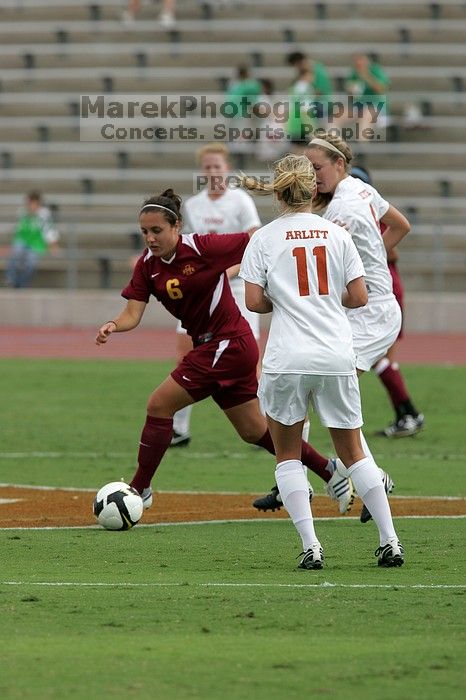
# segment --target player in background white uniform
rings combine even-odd
[[[261,223],[253,198],[241,189],[228,187],[226,179],[230,171],[229,152],[226,146],[220,143],[205,144],[198,152],[197,160],[203,175],[209,178],[207,186],[197,194],[187,200],[184,206],[184,233],[206,234],[211,233],[223,234],[227,233],[254,232]],[[243,317],[248,321],[257,342],[260,336],[259,316],[246,308],[244,297],[244,282],[238,277],[239,265],[235,265],[227,271],[232,292]],[[185,446],[191,441],[190,422],[192,406],[188,406],[175,414],[173,427],[174,433],[171,446]],[[177,353],[179,362],[192,348],[191,340],[179,322],[177,329]]]
[[[313,210],[322,214],[324,218],[343,226],[350,233],[364,264],[369,300],[365,307],[348,311],[348,316],[352,330],[358,375],[368,370],[382,358],[398,336],[401,325],[401,312],[392,290],[392,281],[387,262],[387,251],[398,244],[410,229],[409,223],[401,213],[380,196],[376,189],[350,176],[352,153],[348,145],[340,137],[324,134],[310,142],[306,154],[314,166],[317,180],[317,194],[313,201]],[[261,511],[280,507],[279,494],[276,485],[269,494],[255,500],[253,505]],[[386,472],[382,471],[386,492],[390,493],[394,486],[392,479]],[[361,522],[367,522],[372,516],[364,505],[361,514]],[[362,445],[367,456],[371,454],[365,438],[361,433]],[[379,224],[382,220],[387,227],[382,239]]]
[[[282,500],[302,539],[303,553],[299,568],[320,569],[323,565],[323,551],[315,532],[308,494],[307,477],[301,459],[301,432],[310,401],[324,426],[328,427],[338,456],[338,470],[352,479],[358,493],[371,512],[379,530],[380,545],[376,552],[380,566],[402,566],[403,550],[395,531],[380,471],[371,455],[365,455],[360,441],[362,418],[351,327],[343,307],[354,309],[365,306],[368,296],[364,280],[364,267],[354,244],[346,230],[312,213],[312,198],[316,191],[316,175],[306,156],[289,155],[276,163],[273,184],[261,185],[251,178],[244,178],[244,187],[276,195],[283,215],[257,231],[247,247],[241,264],[240,275],[246,282],[246,302],[249,309],[262,313],[272,312],[271,326],[262,365],[259,394],[276,452],[276,478]]]
[[[349,145],[339,137],[326,134],[311,141],[307,153],[316,171],[318,195],[314,202],[314,211],[322,211],[324,218],[338,223],[348,230],[362,258],[366,272],[366,283],[369,300],[365,309],[348,311],[348,316],[352,329],[358,375],[370,370],[386,353],[398,336],[401,326],[401,311],[393,292],[393,285],[387,262],[387,252],[397,245],[409,232],[410,224],[400,211],[381,197],[375,188],[349,175],[353,156]],[[384,484],[388,494],[395,486],[389,475],[383,472]],[[370,512],[363,508],[360,521],[365,522],[370,518]],[[362,443],[366,454],[370,454],[370,449],[362,435]],[[380,221],[386,226],[383,238],[380,233]]]

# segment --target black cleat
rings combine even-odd
[[[322,569],[323,567],[324,556],[322,548],[319,542],[317,542],[309,548],[306,552],[302,552],[300,556],[303,557],[298,565],[299,569],[311,570]]]
[[[191,437],[189,433],[181,434],[173,430],[173,436],[171,440],[170,447],[186,447],[190,443]]]
[[[283,504],[279,491],[278,486],[275,484],[269,493],[257,499],[253,503],[253,507],[260,511],[270,511],[275,512],[275,510],[280,510]],[[313,490],[309,483],[309,499],[311,503],[313,495]]]
[[[375,552],[375,556],[378,556],[378,566],[387,568],[392,567],[401,567],[404,563],[404,552],[403,547],[397,539],[388,543],[382,547],[381,545]]]
[[[392,438],[406,437],[415,435],[422,430],[424,423],[424,415],[420,414],[416,417],[407,414],[384,429],[375,433],[376,436]]]

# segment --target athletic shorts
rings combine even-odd
[[[349,310],[347,314],[352,329],[354,350],[356,357],[356,366],[358,370],[369,371],[373,365],[386,355],[388,350],[396,340],[399,334],[401,326],[401,310],[394,296],[390,295],[379,300],[370,300],[366,306]]]
[[[235,278],[229,282],[233,296],[242,315],[248,323],[256,340],[259,341],[260,337],[260,315],[247,309],[245,302],[244,281],[240,278]],[[186,330],[182,326],[180,321],[177,322],[176,331],[179,334],[186,334]]]
[[[251,332],[241,336],[229,339],[215,339],[195,347],[187,354],[171,374],[172,378],[191,395],[196,403],[210,396],[224,410],[244,403],[257,397],[257,382],[256,369],[259,357],[258,346]]]
[[[285,425],[293,425],[298,422],[305,419],[310,404],[324,427],[348,429],[359,428],[363,424],[358,380],[355,372],[351,375],[324,375],[280,374],[262,373],[259,384],[259,398],[262,409],[273,419]]]

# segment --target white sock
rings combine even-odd
[[[306,442],[310,441],[309,440],[310,426],[310,422],[308,418],[307,417],[303,424],[302,435],[302,439]]]
[[[361,444],[364,454],[375,462],[375,460],[369,448],[365,438],[363,434],[362,430],[360,430],[360,436]]]
[[[380,542],[381,545],[385,544],[389,539],[397,537],[393,523],[388,499],[384,488],[380,471],[373,459],[367,457],[350,466],[347,471],[352,480],[357,492],[370,512],[379,532]]]
[[[180,434],[185,434],[190,432],[190,422],[192,409],[192,405],[188,405],[175,413],[173,419],[173,430]]]
[[[276,480],[283,503],[291,518],[301,538],[304,553],[313,544],[318,542],[315,532],[311,509],[309,499],[309,491],[307,479],[303,470],[303,466],[300,460],[287,460],[278,464],[275,473]]]
[[[382,485],[372,489],[366,493],[363,500],[378,527],[381,546],[385,545],[390,539],[398,539],[394,527],[387,496]]]

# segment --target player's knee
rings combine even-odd
[[[152,395],[149,399],[147,405],[147,414],[155,418],[171,417],[174,413],[162,398],[156,395]]]
[[[263,435],[264,431],[260,432],[261,431],[256,430],[254,426],[246,426],[237,431],[239,434],[242,440],[250,444],[256,444],[260,440]]]

